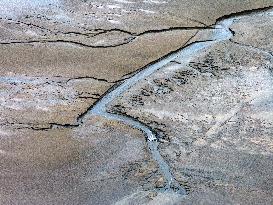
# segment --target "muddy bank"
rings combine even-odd
[[[187,184],[190,190],[188,196],[181,201],[186,204],[213,204],[217,203],[226,204],[242,203],[247,204],[270,204],[272,200],[271,194],[272,190],[269,182],[273,174],[270,168],[272,164],[272,148],[271,144],[272,126],[271,112],[272,108],[271,98],[272,82],[272,54],[270,50],[263,47],[272,40],[272,33],[268,33],[267,29],[272,24],[271,20],[266,21],[261,27],[259,23],[254,26],[259,28],[260,36],[256,36],[257,40],[264,41],[259,46],[255,46],[256,38],[244,38],[243,42],[236,41],[240,35],[240,28],[247,26],[249,22],[261,22],[263,18],[272,19],[272,15],[269,11],[261,14],[254,14],[236,18],[230,26],[231,37],[213,44],[189,55],[182,54],[150,76],[143,79],[118,99],[110,111],[131,116],[151,127],[157,134],[161,141],[160,150],[163,157],[172,168],[175,178],[183,184]],[[215,39],[213,33],[208,35],[207,31],[204,35]]]
[[[41,5],[25,0],[26,6],[20,6],[20,1],[10,1],[1,8],[0,31],[0,74],[1,128],[0,132],[1,190],[1,204],[128,204],[168,204],[183,203],[196,204],[201,203],[210,204],[216,201],[223,203],[243,202],[247,204],[251,201],[263,204],[271,201],[270,177],[271,157],[271,103],[270,99],[272,60],[270,46],[272,17],[268,14],[244,18],[233,22],[230,33],[234,35],[231,42],[222,42],[197,54],[189,64],[183,64],[183,56],[178,57],[154,74],[139,82],[117,101],[118,106],[111,107],[113,111],[138,118],[154,131],[161,140],[159,150],[176,181],[188,191],[189,195],[185,198],[176,193],[165,191],[166,179],[160,171],[158,164],[152,157],[142,132],[115,120],[85,115],[110,87],[132,76],[134,71],[191,42],[213,38],[214,28],[208,25],[214,24],[217,18],[231,13],[270,6],[272,2],[262,1],[232,2],[228,5],[218,1],[210,3],[198,1],[195,5],[187,1],[133,1],[110,1],[88,2],[54,1]],[[252,36],[251,29],[255,29],[256,36]],[[10,11],[18,9],[15,15]]]

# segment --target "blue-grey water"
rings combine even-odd
[[[167,182],[165,189],[165,191],[174,191],[182,195],[186,195],[186,189],[177,182],[173,176],[169,165],[165,161],[161,155],[158,149],[159,142],[155,133],[146,125],[135,119],[121,115],[107,112],[107,106],[117,98],[121,96],[125,92],[137,83],[149,76],[173,60],[177,59],[185,65],[187,64],[200,52],[219,42],[225,41],[231,39],[233,35],[229,29],[234,20],[240,18],[238,17],[234,18],[231,18],[218,22],[215,26],[212,37],[210,41],[200,42],[196,42],[169,55],[163,59],[153,64],[148,66],[130,78],[126,80],[120,85],[107,94],[97,102],[97,103],[81,120],[83,123],[86,119],[96,115],[102,116],[108,119],[115,120],[131,126],[132,127],[141,130],[146,136],[148,143],[149,148],[152,155],[153,159],[157,162],[161,172],[165,178]]]
[[[99,115],[111,120],[115,120],[129,125],[134,128],[141,130],[146,136],[148,143],[149,148],[152,155],[153,159],[157,162],[161,172],[165,178],[167,182],[165,189],[165,191],[174,191],[182,195],[186,195],[186,189],[177,182],[173,176],[170,168],[161,155],[158,149],[159,143],[155,133],[146,125],[132,118],[117,114],[109,113],[107,111],[107,106],[117,98],[137,83],[149,76],[170,62],[178,58],[182,64],[186,64],[190,62],[193,57],[197,55],[197,53],[205,49],[218,42],[222,41],[227,40],[232,37],[232,33],[230,32],[228,28],[232,23],[234,19],[229,19],[221,22],[217,24],[213,36],[214,41],[200,42],[194,43],[189,46],[178,51],[153,64],[148,66],[130,78],[126,80],[120,85],[102,98],[97,103],[81,120],[83,123],[87,117],[88,118],[94,115]]]

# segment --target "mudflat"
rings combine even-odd
[[[105,204],[272,204],[272,118],[272,51],[273,27],[272,0],[256,1],[249,0],[235,1],[142,0],[81,1],[61,0],[34,1],[26,0],[0,1],[0,125],[0,204],[36,205]],[[105,97],[124,83],[130,85],[106,105],[107,109],[93,114],[92,109]],[[135,124],[141,124],[152,132],[158,144],[156,148],[162,159],[155,158],[144,130]],[[168,172],[176,183],[169,183],[161,163],[166,163]],[[141,72],[156,65],[156,69],[144,78]],[[138,73],[139,81],[130,84],[130,80]],[[186,190],[185,194],[178,192],[179,188]]]

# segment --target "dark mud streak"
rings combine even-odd
[[[229,29],[229,30],[234,37],[236,34],[236,32],[230,28]]]
[[[173,61],[170,61],[170,63],[182,64],[182,63],[175,60],[171,60]]]

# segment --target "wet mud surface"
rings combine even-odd
[[[236,41],[237,33],[236,26],[240,28],[251,19],[255,19],[258,23],[265,16],[271,20],[272,14],[268,12],[258,15],[246,16],[235,18],[231,27],[233,36],[229,39],[214,43],[207,48],[194,52],[190,57],[182,54],[153,74],[143,79],[120,97],[109,111],[131,116],[152,128],[158,135],[160,143],[159,148],[162,155],[171,167],[176,180],[188,186],[189,193],[181,203],[190,204],[272,204],[272,199],[271,195],[272,191],[270,183],[272,176],[272,142],[272,105],[271,101],[272,89],[272,63],[273,57],[271,51],[260,45],[256,47],[251,45],[256,41],[253,37],[247,46],[244,42]],[[259,29],[264,35],[256,37],[269,43],[273,35],[264,27]]]
[[[272,118],[272,18],[272,1],[185,1],[126,1],[120,0],[102,1],[83,1],[53,0],[44,1],[13,0],[0,2],[0,125],[0,204],[6,205],[15,204],[21,205],[118,204],[272,204]]]

